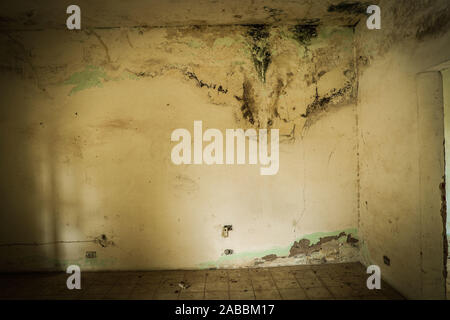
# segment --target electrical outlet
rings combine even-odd
[[[233,254],[233,250],[231,249],[225,249],[224,252],[225,255],[229,255]]]
[[[95,258],[96,258],[96,251],[86,251],[86,256],[85,254],[86,258],[90,259]]]
[[[224,225],[222,229],[222,236],[226,238],[227,237],[229,236],[229,231],[233,230],[232,229],[232,225]]]

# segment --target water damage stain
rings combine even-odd
[[[211,84],[206,83],[202,80],[198,79],[198,78],[195,73],[187,71],[186,74],[187,75],[189,79],[196,81],[197,85],[201,88],[205,87],[209,89],[217,90],[220,93],[228,93],[228,89],[225,88],[221,85],[214,84],[210,83]]]
[[[357,2],[341,2],[335,5],[330,5],[328,8],[328,12],[344,13],[355,14],[362,14],[366,13],[367,8],[370,4],[369,3]]]
[[[259,78],[264,84],[265,80],[266,72],[271,62],[271,56],[269,40],[269,33],[267,25],[256,24],[254,25],[247,25],[248,29],[246,33],[250,47],[253,63]]]
[[[302,45],[306,46],[310,45],[311,41],[311,39],[315,38],[318,36],[317,29],[317,24],[306,24],[304,25],[296,25],[291,28],[291,31],[295,40],[299,42]]]
[[[345,96],[349,92],[350,92],[352,88],[351,84],[348,84],[338,90],[336,89],[331,90],[329,93],[321,97],[320,97],[316,87],[316,93],[315,98],[313,102],[307,106],[305,113],[300,116],[307,118],[322,111],[325,111],[328,107],[328,105],[338,98]]]
[[[245,80],[243,84],[243,96],[241,97],[234,96],[238,101],[242,102],[241,109],[242,114],[244,119],[246,119],[251,125],[255,124],[255,118],[257,110],[256,107],[254,97],[254,90],[252,85],[250,81],[249,80]]]
[[[446,8],[446,9],[436,14],[428,15],[424,19],[420,24],[416,32],[416,39],[422,40],[430,36],[436,36],[440,35],[444,33],[449,29],[450,25],[450,8]]]

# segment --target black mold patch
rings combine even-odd
[[[255,123],[255,119],[254,114],[256,112],[255,107],[255,102],[253,98],[253,88],[250,81],[246,80],[243,84],[243,94],[242,98],[235,96],[237,100],[242,102],[241,111],[244,119],[248,120],[252,125]]]
[[[304,46],[308,46],[310,43],[312,38],[316,38],[318,36],[317,31],[317,25],[315,24],[306,24],[304,25],[296,25],[291,29],[294,39]]]
[[[337,98],[343,96],[352,88],[350,84],[348,84],[344,87],[338,90],[334,89],[328,94],[322,97],[319,97],[316,87],[316,94],[315,99],[312,103],[307,106],[306,111],[305,113],[301,115],[302,117],[307,118],[311,115],[325,110],[327,109],[328,104]]]
[[[228,93],[228,89],[223,88],[223,86],[222,85],[210,84],[206,83],[198,78],[195,73],[187,71],[186,74],[191,80],[195,80],[197,84],[200,88],[205,87],[209,89],[217,90],[220,93]]]
[[[318,25],[320,23],[320,19],[318,18],[313,18],[309,19],[298,19],[297,22],[298,25]]]
[[[336,5],[330,5],[328,8],[328,12],[348,13],[353,14],[365,14],[367,9],[367,7],[371,4],[359,2],[353,2],[349,3],[345,2],[342,2]]]
[[[249,25],[248,28],[247,35],[251,48],[252,59],[256,70],[261,81],[265,83],[265,77],[267,69],[271,62],[271,55],[270,48],[268,40],[269,36],[269,33],[266,25]]]
[[[416,32],[416,39],[422,40],[430,36],[434,36],[439,35],[443,33],[449,29],[450,25],[450,8],[447,9],[440,12],[441,13],[431,15],[426,17],[419,27]]]

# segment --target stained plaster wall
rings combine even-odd
[[[382,276],[408,298],[434,298],[440,299],[445,297],[445,273],[444,228],[440,185],[444,174],[444,146],[442,91],[442,76],[433,67],[448,60],[450,55],[449,12],[448,1],[381,1],[382,15],[382,30],[370,31],[362,24],[358,26],[355,39],[357,44],[359,77],[358,112],[359,117],[360,175],[360,218],[361,258],[366,265],[375,264],[381,267]]]
[[[441,72],[442,76],[443,86],[444,115],[444,124],[445,146],[445,169],[446,185],[449,185],[449,180],[450,176],[449,167],[447,164],[450,164],[450,69],[443,69]],[[447,204],[447,210],[446,229],[447,237],[450,237],[450,219],[448,219],[448,214],[450,211],[448,208],[449,203],[445,203]],[[450,199],[450,189],[446,187],[446,199]]]
[[[3,32],[0,37],[2,104],[0,119],[1,220],[0,225],[0,269],[5,270],[37,270],[60,269],[72,263],[93,270],[229,267],[351,261],[358,261],[358,150],[356,104],[356,76],[353,29],[349,27],[242,26],[86,29],[79,32],[53,29]],[[260,176],[259,166],[249,165],[174,165],[170,159],[172,130],[180,128],[192,129],[194,120],[203,120],[203,128],[280,128],[280,169],[275,176]],[[221,238],[221,228],[225,223],[234,225],[229,238]],[[97,259],[85,259],[85,251],[97,251]],[[232,256],[222,255],[227,248],[235,250]]]

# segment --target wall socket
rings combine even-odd
[[[229,231],[233,230],[232,227],[232,225],[224,225],[222,229],[222,235],[225,239],[226,238],[229,236]]]
[[[85,257],[89,259],[96,258],[96,251],[86,251],[86,253]]]

